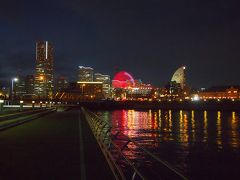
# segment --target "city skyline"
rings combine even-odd
[[[239,175],[240,151],[240,80],[239,76],[240,58],[240,10],[240,0],[92,0],[12,0],[1,2],[0,10],[0,153],[3,155],[0,160],[0,180],[17,179],[56,179],[111,180],[146,180],[164,179],[169,180],[236,179]]]
[[[240,84],[238,69],[240,54],[238,50],[240,40],[238,34],[240,27],[238,22],[240,18],[238,10],[238,1],[233,1],[212,3],[207,1],[195,2],[184,1],[180,3],[176,1],[171,2],[144,1],[132,2],[127,3],[123,1],[116,3],[109,1],[104,1],[100,3],[93,1],[84,1],[78,2],[73,0],[67,1],[54,1],[48,2],[44,0],[38,3],[37,8],[32,1],[24,0],[23,1],[3,2],[1,8],[0,21],[3,27],[0,36],[1,41],[0,50],[0,81],[9,84],[14,72],[22,72],[26,74],[33,74],[35,52],[33,44],[40,40],[47,40],[53,43],[55,48],[56,70],[56,75],[64,75],[76,81],[77,66],[81,65],[94,67],[99,72],[113,76],[117,69],[129,72],[137,78],[141,78],[145,82],[149,82],[156,86],[163,86],[168,82],[176,68],[186,64],[188,81],[193,87],[208,87],[216,85],[233,84]],[[46,13],[38,12],[44,8]]]
[[[54,85],[53,87],[54,81],[54,67],[53,69],[54,63],[54,50],[53,46],[50,42],[46,41],[40,41],[36,43],[36,59],[35,78],[34,89],[36,96],[41,97],[45,97],[52,98],[53,96],[53,91]]]

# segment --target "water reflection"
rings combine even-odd
[[[208,138],[208,115],[206,109],[204,112],[204,116],[203,125],[204,123],[203,130],[203,135],[204,133],[203,138],[203,142],[207,142]]]
[[[239,129],[238,124],[238,115],[237,117],[236,112],[232,112],[231,125],[231,131],[230,136],[232,137],[230,143],[230,145],[233,146],[231,147],[235,149],[239,148],[239,138],[238,127]]]
[[[221,117],[221,113],[219,110],[217,113],[217,125],[216,123],[217,130],[216,128],[217,132],[217,139],[216,137],[217,144],[219,149],[222,149],[222,144],[223,144],[221,136],[222,136],[222,130]]]
[[[162,111],[160,109],[158,112],[158,117],[159,123],[158,124],[159,128],[157,129],[161,129],[162,125],[161,127],[162,121],[162,117],[161,119],[162,113]]]
[[[240,157],[239,112],[206,111],[185,111],[181,110],[177,111],[171,110],[156,110],[158,111],[151,110],[147,111],[125,110],[100,112],[101,116],[112,123],[112,126],[120,130],[125,134],[132,138],[136,139],[139,143],[151,151],[157,154],[164,159],[175,166],[176,168],[181,169],[187,173],[192,169],[194,158],[197,159],[196,165],[202,160],[202,164],[209,163],[209,159],[214,158],[211,160],[217,162],[213,166],[218,166],[217,158],[216,157],[218,153],[223,153],[228,152],[229,156],[233,157],[235,154],[239,159]],[[129,155],[132,159],[137,158],[137,151],[136,147],[130,144],[129,147],[132,151],[126,151],[125,153]],[[199,154],[203,156],[205,157],[199,160]],[[229,163],[231,162],[227,157]]]
[[[221,149],[230,145],[233,149],[239,148],[239,118],[237,112],[223,112],[219,111],[215,112],[201,111],[185,111],[181,110],[177,111],[167,110],[161,110],[155,111],[151,110],[147,111],[123,110],[118,111],[106,112],[100,112],[101,116],[111,122],[113,127],[119,129],[127,135],[133,138],[148,137],[159,137],[158,142],[169,141],[174,141],[183,145],[196,143],[197,142],[213,144],[214,138],[218,149]],[[228,141],[226,144],[226,140]]]
[[[193,111],[191,111],[191,123],[192,137],[191,136],[193,142],[194,141],[195,142],[196,141],[195,137],[196,135],[196,131],[195,118],[195,112]]]

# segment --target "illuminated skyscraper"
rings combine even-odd
[[[109,98],[110,96],[110,76],[108,75],[104,75],[99,73],[95,73],[94,76],[94,81],[97,82],[102,82],[103,84],[103,93],[105,98]]]
[[[47,41],[41,41],[36,43],[36,65],[35,84],[34,91],[38,98],[43,99],[51,99],[53,95],[53,48],[52,44]]]
[[[90,67],[79,66],[79,71],[78,80],[81,82],[93,82],[94,69]]]

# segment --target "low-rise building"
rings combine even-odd
[[[101,82],[82,82],[80,81],[76,83],[71,83],[68,88],[63,90],[62,92],[57,94],[56,96],[56,100],[63,101],[73,102],[82,101],[89,101],[100,100],[104,99],[103,90],[103,83]]]
[[[239,99],[240,97],[240,89],[239,87],[235,87],[231,86],[232,87],[217,87],[211,88],[209,89],[198,93],[199,98],[202,99]]]

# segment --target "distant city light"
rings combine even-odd
[[[19,81],[18,80],[18,78],[13,78],[12,80],[15,82]]]
[[[197,94],[193,96],[192,100],[195,101],[199,101],[200,99],[198,95]]]

